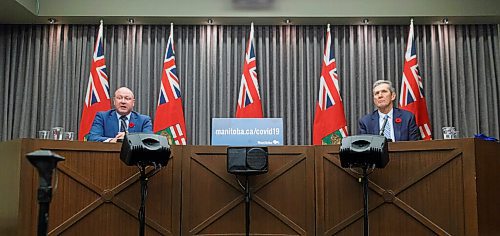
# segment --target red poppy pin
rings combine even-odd
[[[136,125],[132,122],[129,123],[129,128],[132,128]]]
[[[402,121],[402,119],[400,118],[396,118],[395,121],[395,123],[401,123]]]

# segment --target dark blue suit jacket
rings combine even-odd
[[[393,125],[395,141],[412,141],[421,139],[421,135],[418,126],[417,127],[414,114],[408,111],[399,109],[397,108],[393,108]],[[379,117],[378,110],[375,110],[373,113],[366,115],[359,120],[358,129],[358,134],[370,134],[379,135],[380,131]],[[396,122],[397,118],[401,119],[401,122]]]
[[[115,109],[102,112],[98,112],[95,117],[89,134],[87,138],[88,141],[93,141],[102,142],[109,138],[114,138],[118,134],[119,130],[117,114]],[[151,118],[148,116],[140,114],[136,112],[132,111],[131,114],[129,124],[133,122],[134,126],[132,127],[129,125],[128,132],[133,133],[135,132],[152,133],[152,125]]]

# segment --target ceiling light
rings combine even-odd
[[[49,18],[48,20],[49,24],[54,24],[58,21],[54,18]]]
[[[443,18],[442,22],[445,24],[449,24],[449,22],[448,18]]]
[[[211,19],[209,19],[207,20],[208,24],[213,24],[213,20]]]
[[[285,19],[284,22],[286,24],[291,24],[291,20],[289,19]]]
[[[366,19],[363,19],[362,23],[366,25],[367,24],[369,24],[369,19],[365,18]]]
[[[129,24],[134,24],[135,23],[135,19],[134,18],[131,18],[127,19],[127,20]]]

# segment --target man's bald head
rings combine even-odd
[[[132,110],[135,104],[135,98],[133,93],[129,88],[125,87],[121,87],[115,91],[114,98],[114,105],[118,114],[123,115],[128,115]]]

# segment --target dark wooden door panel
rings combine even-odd
[[[269,173],[250,177],[250,186],[252,194],[251,210],[251,233],[257,235],[271,234],[286,235],[314,235],[314,156],[311,148],[305,147],[269,147]],[[183,235],[220,234],[238,235],[245,233],[245,223],[244,192],[234,175],[227,173],[226,166],[226,147],[188,147],[183,158],[183,186],[182,229]],[[243,182],[243,177],[238,178]]]

